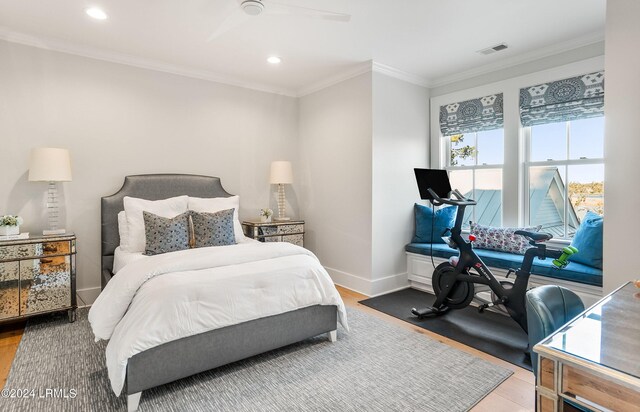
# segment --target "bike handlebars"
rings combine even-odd
[[[478,203],[471,199],[466,198],[455,188],[451,193],[458,199],[446,198],[442,198],[437,195],[431,188],[427,188],[428,191],[432,198],[430,202],[436,206],[440,206],[444,204],[459,206],[470,206],[475,205]]]

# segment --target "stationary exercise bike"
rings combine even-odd
[[[472,244],[474,239],[471,235],[468,242],[461,236],[465,207],[477,205],[476,201],[465,197],[457,190],[452,190],[445,170],[415,169],[416,177],[422,199],[427,199],[435,206],[447,205],[458,206],[454,227],[447,230],[443,235],[450,231],[450,236],[445,239],[449,246],[459,250],[459,256],[437,266],[432,274],[432,284],[436,297],[433,306],[420,309],[413,308],[412,313],[420,319],[430,316],[445,314],[449,309],[460,309],[468,306],[476,294],[475,285],[482,285],[491,291],[491,300],[479,299],[482,303],[477,310],[481,312],[493,306],[501,306],[527,333],[527,325],[525,299],[531,269],[534,258],[543,259],[554,258],[553,264],[559,269],[566,267],[572,254],[576,253],[577,249],[570,247],[559,250],[547,249],[544,243],[552,238],[552,234],[518,230],[515,234],[524,236],[532,246],[525,253],[521,268],[515,270],[515,281],[504,280],[499,282],[473,249]],[[514,271],[510,270],[507,277]]]

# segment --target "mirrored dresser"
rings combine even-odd
[[[278,221],[270,222],[266,222],[248,220],[241,222],[245,236],[264,242],[285,242],[292,243],[299,246],[304,247],[304,236],[305,230],[304,226],[305,222],[301,220]]]
[[[70,322],[75,321],[75,314],[77,306],[76,295],[76,235],[67,233],[63,235],[47,236],[33,236],[27,239],[0,241],[0,323],[21,319],[40,314],[67,310]]]

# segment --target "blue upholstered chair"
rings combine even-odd
[[[534,375],[535,373],[537,377],[537,364],[538,356],[533,351],[533,346],[557,330],[584,310],[584,305],[580,298],[572,291],[564,287],[553,285],[545,285],[529,290],[526,295],[526,303],[529,345]]]

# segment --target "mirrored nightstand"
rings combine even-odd
[[[69,322],[75,321],[75,314],[77,306],[76,295],[76,235],[67,233],[63,235],[47,236],[33,236],[27,239],[0,241],[0,323],[29,317],[40,314],[68,310]]]
[[[304,228],[305,222],[301,220],[278,221],[268,222],[254,221],[250,220],[241,222],[245,236],[264,242],[288,242],[299,246],[304,247]]]

